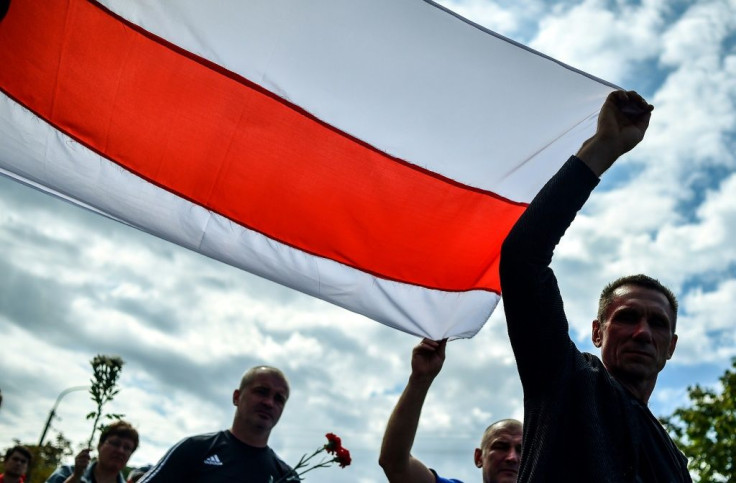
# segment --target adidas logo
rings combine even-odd
[[[217,454],[210,456],[203,461],[204,464],[209,465],[222,466],[223,464],[219,458]]]

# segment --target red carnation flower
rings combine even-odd
[[[303,475],[315,469],[327,467],[337,462],[341,468],[348,466],[351,462],[350,452],[342,446],[341,439],[333,433],[327,433],[326,436],[328,442],[309,455],[306,454],[301,457],[298,463],[294,466],[293,471],[275,480],[273,476],[269,476],[269,483],[283,483],[303,480]],[[320,455],[321,460],[315,463],[311,461]],[[332,457],[328,457],[323,453],[329,453],[333,455]]]
[[[333,454],[342,447],[341,443],[341,439],[336,435],[332,433],[328,433],[325,435],[328,441],[328,442],[325,446],[325,450],[329,453]]]
[[[343,468],[351,464],[351,460],[350,451],[345,448],[341,447],[336,450],[336,459],[342,469]]]

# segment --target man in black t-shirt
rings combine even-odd
[[[283,373],[277,368],[266,366],[258,366],[248,370],[243,376],[239,388],[233,392],[232,402],[237,407],[231,429],[187,438],[175,445],[138,483],[174,482],[183,481],[198,483],[214,483],[236,481],[247,483],[268,483],[270,476],[276,481],[294,471],[279,458],[267,444],[270,433],[279,420],[289,395],[289,385]]]

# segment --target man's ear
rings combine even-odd
[[[239,399],[240,393],[239,389],[235,389],[233,393],[233,399],[232,397],[233,403],[233,405],[236,406],[238,405],[238,401]]]
[[[675,350],[678,338],[677,334],[673,334],[673,336],[669,346],[667,360],[669,360],[672,356]]]
[[[592,323],[592,335],[591,339],[595,347],[600,348],[602,344],[602,328],[601,324],[598,319],[594,319]]]
[[[477,468],[482,468],[482,451],[480,448],[476,448],[474,452],[474,462]]]

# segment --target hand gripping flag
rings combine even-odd
[[[488,318],[499,299],[498,263],[500,244],[519,215],[542,185],[593,131],[602,100],[614,87],[480,27],[426,0],[175,0],[11,0],[0,26],[0,173],[180,245],[344,307],[401,330],[434,338],[473,336]]]

